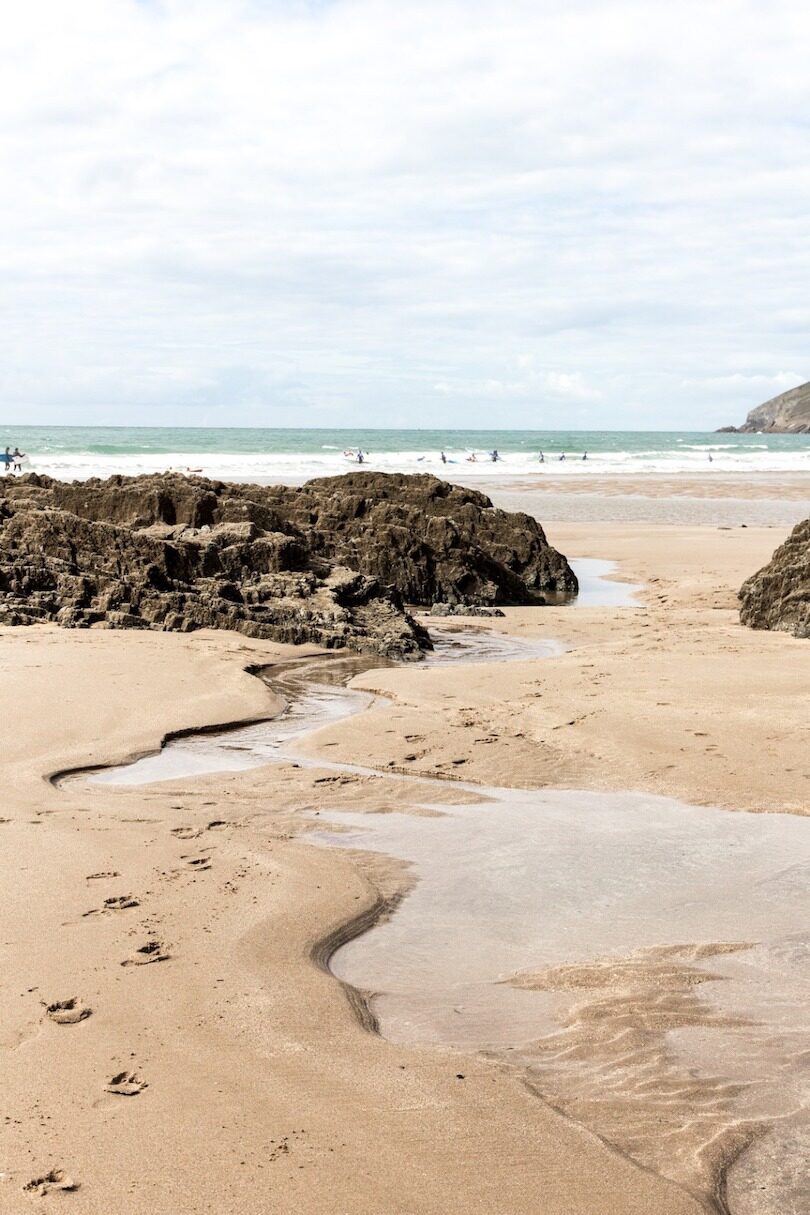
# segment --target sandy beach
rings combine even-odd
[[[391,0],[104,0],[76,5],[43,0],[4,12],[0,444],[0,1215],[810,1215],[810,374],[807,338],[809,174],[806,168],[810,12],[798,4],[396,3]]]
[[[227,633],[129,633],[39,626],[0,630],[5,710],[2,727],[5,782],[1,821],[3,1119],[0,1134],[0,1209],[131,1215],[209,1212],[346,1213],[535,1212],[539,1215],[696,1215],[700,1211],[767,1212],[770,1207],[727,1205],[726,1168],[764,1128],[743,1127],[697,1167],[668,1170],[649,1151],[655,1116],[639,1131],[571,1096],[560,1068],[548,1085],[492,1053],[391,1041],[370,1030],[367,1001],[353,999],[325,967],[335,947],[394,910],[419,876],[389,855],[313,846],[306,837],[330,811],[405,812],[418,827],[425,807],[476,801],[471,786],[656,795],[727,812],[804,815],[810,811],[807,733],[810,645],[788,635],[747,630],[738,623],[736,594],[742,580],[765,563],[807,503],[807,484],[773,482],[762,493],[686,494],[708,508],[684,522],[680,489],[624,486],[624,497],[647,501],[646,518],[613,516],[610,493],[590,520],[551,509],[544,490],[504,490],[495,499],[536,513],[554,544],[569,557],[611,559],[619,580],[640,585],[633,606],[514,608],[484,626],[518,639],[559,642],[557,655],[499,663],[387,666],[357,674],[351,686],[375,694],[368,707],[301,742],[300,759],[128,788],[50,779],[57,772],[124,762],[159,748],[166,734],[274,716],[282,702],[249,670],[289,660],[296,650]],[[655,983],[627,982],[637,1016],[666,988],[657,955]],[[576,1048],[587,1058],[598,1037],[578,1030]],[[567,485],[553,500],[582,500]]]

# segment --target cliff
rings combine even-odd
[[[810,381],[775,397],[758,406],[750,411],[744,424],[739,427],[729,426],[721,428],[722,433],[810,433]]]

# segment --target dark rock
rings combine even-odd
[[[754,628],[786,631],[799,638],[810,638],[810,518],[796,525],[790,536],[774,553],[769,563],[746,581],[739,592],[741,603],[740,616],[742,623]]]
[[[500,608],[461,604],[451,604],[444,602],[438,602],[431,605],[430,616],[441,617],[459,616],[474,617],[503,617],[504,613]]]
[[[310,481],[298,491],[295,520],[302,527],[315,526],[324,554],[396,586],[406,601],[421,604],[444,600],[455,604],[534,603],[541,592],[576,592],[577,580],[565,558],[549,545],[540,525],[531,516],[494,509],[485,494],[448,484],[431,476],[357,472],[338,477]]]
[[[0,623],[19,624],[51,619],[66,627],[152,628],[185,631],[206,627],[235,629],[248,635],[295,643],[310,641],[329,647],[349,647],[394,656],[412,656],[431,645],[427,634],[404,609],[405,602],[426,606],[440,599],[456,607],[491,607],[497,602],[542,602],[542,592],[575,592],[577,582],[566,560],[549,545],[538,523],[528,516],[495,510],[485,496],[429,477],[358,472],[311,482],[299,488],[230,484],[174,474],[62,483],[34,474],[0,485]]]

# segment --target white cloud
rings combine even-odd
[[[602,393],[597,389],[588,386],[579,372],[573,373],[550,373],[544,378],[549,391],[564,397],[569,397],[579,400],[587,400],[596,401],[601,399]]]
[[[601,399],[602,395],[600,391],[587,385],[581,373],[577,372],[570,373],[553,371],[544,373],[531,369],[518,378],[506,379],[487,379],[479,389],[484,394],[520,397],[532,397],[539,400],[549,396],[556,397],[570,398],[582,401],[595,401]]]
[[[683,385],[687,387],[697,386],[712,389],[729,390],[736,393],[741,389],[745,390],[783,392],[804,382],[805,377],[793,372],[780,371],[774,374],[755,373],[747,374],[737,372],[726,375],[709,377],[696,380],[684,380]]]
[[[0,62],[0,307],[0,391],[8,419],[126,421],[139,405],[139,421],[358,422],[387,410],[426,425],[486,422],[495,397],[504,400],[502,423],[524,424],[546,400],[569,401],[581,425],[710,426],[731,420],[794,367],[805,378],[810,258],[810,182],[803,115],[810,111],[810,14],[789,0],[696,2],[481,0],[347,0],[295,4],[233,0],[32,0],[5,13]]]

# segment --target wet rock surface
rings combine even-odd
[[[437,617],[459,616],[468,617],[503,617],[505,613],[500,609],[495,607],[461,604],[451,604],[444,602],[437,602],[432,605],[430,615]]]
[[[790,536],[774,553],[769,563],[746,581],[739,592],[741,603],[740,616],[742,623],[755,628],[785,631],[802,638],[810,638],[810,518],[796,525]]]
[[[565,558],[550,546],[535,519],[494,509],[485,495],[425,476],[356,472],[295,487],[240,485],[170,474],[64,483],[34,474],[0,485],[0,624],[54,621],[66,627],[150,628],[185,631],[214,626],[287,643],[313,642],[330,648],[347,647],[397,657],[417,656],[431,641],[403,605],[493,606],[501,602],[543,602],[543,595],[575,592],[577,581]]]

